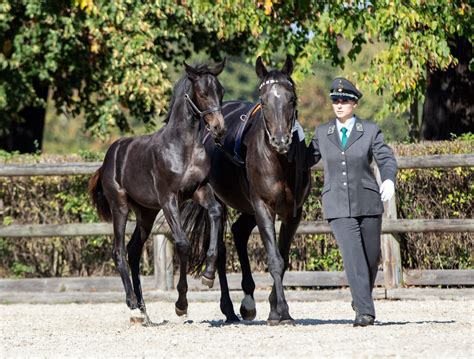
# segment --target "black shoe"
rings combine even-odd
[[[372,325],[374,325],[374,317],[370,315],[366,314],[357,314],[353,324],[354,327],[364,327]]]

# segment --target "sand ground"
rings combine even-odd
[[[217,302],[190,302],[187,318],[178,318],[174,312],[174,304],[169,301],[154,301],[147,304],[149,316],[155,322],[168,321],[158,327],[146,327],[130,324],[128,308],[122,303],[68,304],[0,304],[0,357],[143,357],[198,357],[224,358],[239,357],[291,357],[298,358],[331,357],[447,357],[474,357],[473,346],[473,298],[461,300],[376,300],[377,319],[374,327],[352,328],[354,314],[347,300],[313,301],[302,302],[289,300],[290,312],[296,321],[296,325],[269,326],[265,323],[270,308],[266,301],[257,301],[257,318],[253,321],[230,325],[225,325]],[[234,303],[237,313],[239,303]]]

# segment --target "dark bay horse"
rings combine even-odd
[[[274,283],[269,299],[271,308],[268,320],[268,324],[292,323],[282,284],[284,273],[288,266],[290,246],[302,216],[302,206],[309,193],[310,183],[310,173],[307,160],[307,148],[304,141],[300,141],[293,129],[296,119],[296,104],[297,100],[294,83],[290,76],[293,69],[293,60],[288,56],[282,70],[267,71],[260,57],[256,63],[256,72],[262,82],[259,87],[259,104],[256,108],[251,104],[239,101],[225,102],[222,109],[227,129],[223,148],[210,141],[206,141],[206,149],[212,153],[212,162],[210,176],[210,183],[219,200],[241,213],[231,229],[241,265],[243,278],[242,287],[245,294],[240,310],[243,319],[255,319],[256,312],[253,295],[255,286],[251,273],[247,250],[247,245],[252,229],[257,225],[268,255],[268,268]],[[221,249],[219,253],[217,268],[222,292],[220,306],[229,323],[237,320],[229,294],[225,273],[225,250]],[[234,154],[239,131],[244,133],[239,157],[245,161],[243,166],[236,163]],[[186,229],[195,235],[203,231],[202,221]],[[275,225],[276,215],[282,222],[278,243],[276,239]],[[200,209],[188,210],[195,217]],[[241,125],[246,119],[247,125],[243,132]],[[218,243],[222,247],[222,236]],[[192,223],[189,214],[187,221]]]
[[[90,180],[89,191],[101,218],[113,222],[114,236],[113,258],[120,274],[126,294],[126,303],[132,311],[131,320],[151,324],[147,314],[141,288],[139,274],[139,264],[144,244],[149,235],[158,212],[162,210],[165,218],[170,227],[180,261],[180,275],[177,287],[179,296],[174,308],[179,316],[187,312],[187,287],[186,276],[190,246],[180,220],[180,207],[184,201],[191,199],[208,210],[211,227],[209,251],[207,253],[207,263],[202,282],[212,288],[215,275],[217,254],[218,225],[223,208],[216,200],[208,182],[210,167],[210,159],[203,145],[205,138],[219,139],[226,131],[221,108],[224,90],[217,78],[225,66],[225,60],[211,68],[205,65],[194,67],[185,64],[186,72],[175,86],[165,124],[159,131],[151,135],[120,139],[111,145],[107,152],[102,166]],[[130,209],[136,214],[137,225],[127,246],[128,260],[132,276],[133,288],[126,261],[125,242],[125,228]]]

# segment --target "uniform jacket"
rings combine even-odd
[[[395,183],[397,168],[397,164],[391,148],[385,144],[382,132],[376,124],[371,122],[362,120],[356,117],[356,119],[345,148],[343,148],[337,131],[336,120],[331,121],[316,128],[310,149],[314,165],[322,158],[324,167],[324,186],[322,192],[322,200],[324,217],[328,219],[334,218],[378,215],[383,213],[383,205],[380,197],[379,188],[371,166],[372,160],[375,159],[381,174],[382,182],[388,178]]]

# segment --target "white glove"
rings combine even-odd
[[[380,187],[381,199],[383,201],[387,201],[391,199],[393,197],[395,190],[393,181],[389,179],[387,179],[382,183]]]

